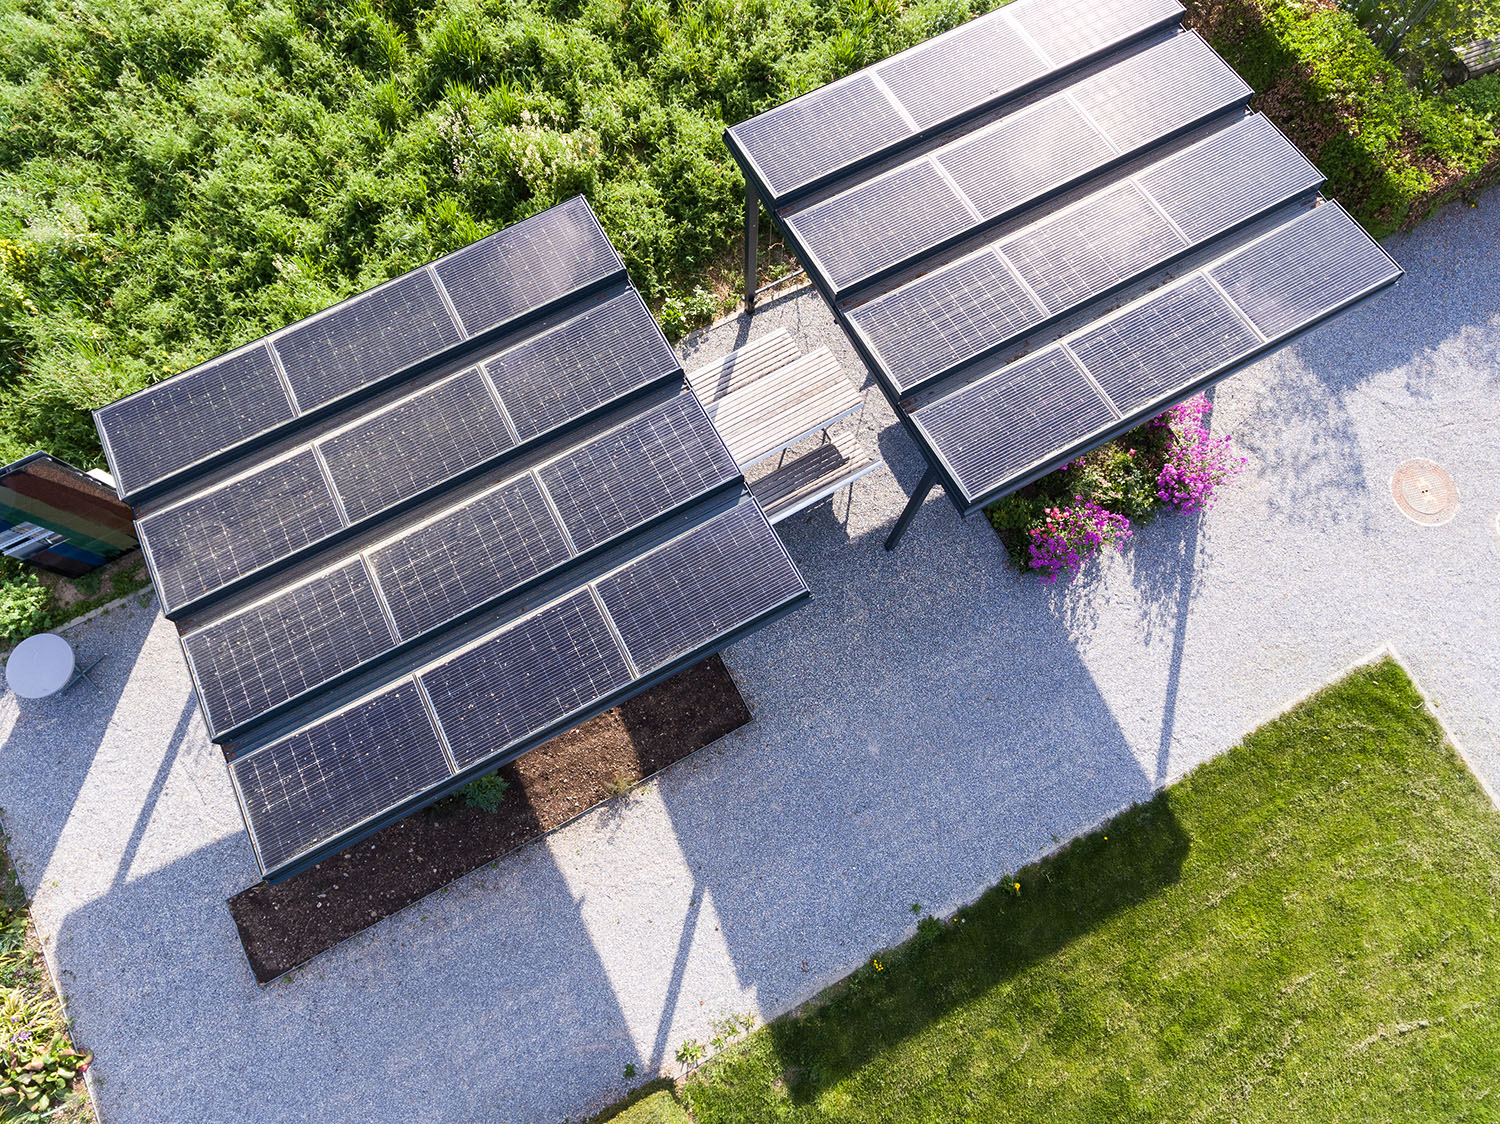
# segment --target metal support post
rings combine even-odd
[[[894,551],[903,537],[911,521],[922,506],[931,490],[938,480],[936,469],[929,466],[922,477],[884,545],[886,551]]]
[[[754,311],[758,277],[757,266],[758,240],[759,201],[755,185],[747,178],[746,184],[745,235],[745,304],[747,313]]]

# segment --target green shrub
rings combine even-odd
[[[5,559],[5,565],[0,566],[0,645],[12,645],[29,636],[53,626],[55,613],[51,593],[36,574],[13,560]]]
[[[496,773],[490,773],[473,780],[461,790],[465,804],[491,814],[498,809],[510,784]]]

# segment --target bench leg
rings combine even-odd
[[[759,201],[755,186],[747,178],[746,185],[745,233],[745,305],[747,313],[753,312],[757,288],[758,274],[757,266],[758,240]]]
[[[922,506],[931,490],[937,482],[937,471],[929,466],[917,486],[884,545],[886,551],[894,551],[904,536],[911,521]]]

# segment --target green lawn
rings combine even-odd
[[[1355,672],[1155,798],[999,886],[948,924],[929,921],[915,940],[867,965],[799,1015],[773,1023],[704,1067],[682,1091],[698,1124],[758,1121],[1175,1121],[1492,1120],[1500,1118],[1500,817],[1453,752],[1400,667],[1386,662]]]

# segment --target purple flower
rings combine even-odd
[[[1125,516],[1107,511],[1095,503],[1076,497],[1079,505],[1071,508],[1048,508],[1043,526],[1031,529],[1028,552],[1031,568],[1041,571],[1043,584],[1055,583],[1063,575],[1071,576],[1079,570],[1085,560],[1106,544],[1118,546],[1131,536],[1129,521]]]

